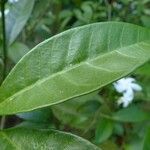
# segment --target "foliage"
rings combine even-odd
[[[17,128],[12,130],[10,129],[6,131],[0,131],[0,139],[1,149],[19,149],[23,150],[28,149],[30,150],[35,149],[45,149],[49,148],[53,150],[64,149],[71,149],[69,150],[79,149],[88,150],[86,149],[94,150],[98,150],[100,149],[93,145],[89,142],[81,138],[70,134],[52,130],[41,130],[33,129],[28,131],[28,128],[22,129],[24,128]]]
[[[8,1],[4,7],[10,11],[6,14],[7,64],[3,61],[4,57],[3,50],[3,39],[2,20],[0,23],[0,77],[1,84],[0,89],[0,115],[12,115],[1,118],[1,127],[4,122],[6,129],[0,130],[0,141],[1,149],[57,149],[86,149],[100,149],[107,150],[111,149],[140,150],[148,150],[150,137],[150,101],[150,85],[149,87],[150,77],[149,63],[150,57],[150,0],[122,0],[118,1],[110,0],[42,0],[20,0],[12,2]],[[137,92],[132,104],[125,108],[118,106],[116,102],[120,96],[115,90],[111,83],[127,75],[134,77],[142,87],[142,92]],[[3,71],[6,69],[7,75],[3,82]]]

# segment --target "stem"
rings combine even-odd
[[[108,21],[111,21],[112,17],[112,6],[110,1],[110,4],[108,0],[105,0],[105,2],[107,9],[107,13]]]
[[[93,120],[91,122],[87,128],[83,133],[82,135],[84,135],[93,127],[97,120],[100,112],[100,109],[98,109],[95,113]]]
[[[0,130],[2,130],[4,128],[6,120],[6,118],[7,117],[3,116],[1,118],[0,126]]]
[[[1,7],[2,21],[2,29],[3,43],[3,59],[4,65],[3,76],[3,80],[4,80],[6,76],[6,72],[7,60],[7,49],[6,36],[6,32],[5,27],[6,29],[5,20],[5,3],[6,1],[5,0],[1,0]]]
[[[1,7],[2,21],[2,29],[3,33],[2,31],[3,41],[3,60],[4,64],[3,75],[3,80],[4,80],[7,74],[6,75],[7,60],[7,48],[6,37],[6,33],[5,26],[6,28],[5,23],[5,6],[6,0],[1,0]],[[5,125],[6,117],[4,116],[1,117],[0,127],[1,131],[3,129]]]

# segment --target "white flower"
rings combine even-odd
[[[140,91],[142,90],[141,86],[136,83],[135,84],[135,79],[130,77],[126,78],[123,78],[119,80],[113,84],[115,88],[118,92],[123,94],[123,96],[119,98],[118,103],[117,101],[118,105],[122,104],[124,106],[122,107],[127,107],[132,101],[134,97],[134,92],[136,91]]]

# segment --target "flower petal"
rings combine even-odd
[[[123,86],[121,85],[123,84],[115,83],[113,84],[117,92],[121,93],[125,91],[125,87]]]
[[[135,83],[132,83],[131,86],[134,91],[141,91],[142,89],[143,88],[139,85]]]
[[[125,92],[124,92],[123,96],[126,101],[132,101],[134,97],[134,93],[132,89],[133,88],[127,88],[129,89]]]
[[[129,84],[136,81],[134,78],[128,77],[127,79],[126,77],[126,82]]]

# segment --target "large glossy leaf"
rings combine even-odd
[[[53,130],[41,130],[31,129],[15,128],[17,129],[12,129],[1,131],[0,132],[0,142],[1,150],[34,150],[32,149],[41,150],[84,150],[100,150],[96,146],[85,140],[77,136],[71,134]]]
[[[6,17],[6,28],[7,40],[9,45],[13,43],[16,38],[21,31],[22,29],[25,25],[28,19],[29,18],[32,11],[32,9],[34,5],[34,0],[19,0],[19,1],[12,4],[8,14]]]
[[[96,90],[128,74],[141,65],[150,59],[150,30],[134,25],[126,23],[107,22],[105,23],[97,23],[75,28],[57,35],[45,41],[34,48],[30,52],[24,56],[7,77],[0,88],[0,114],[11,114],[13,113],[31,110],[37,108],[55,104]]]

